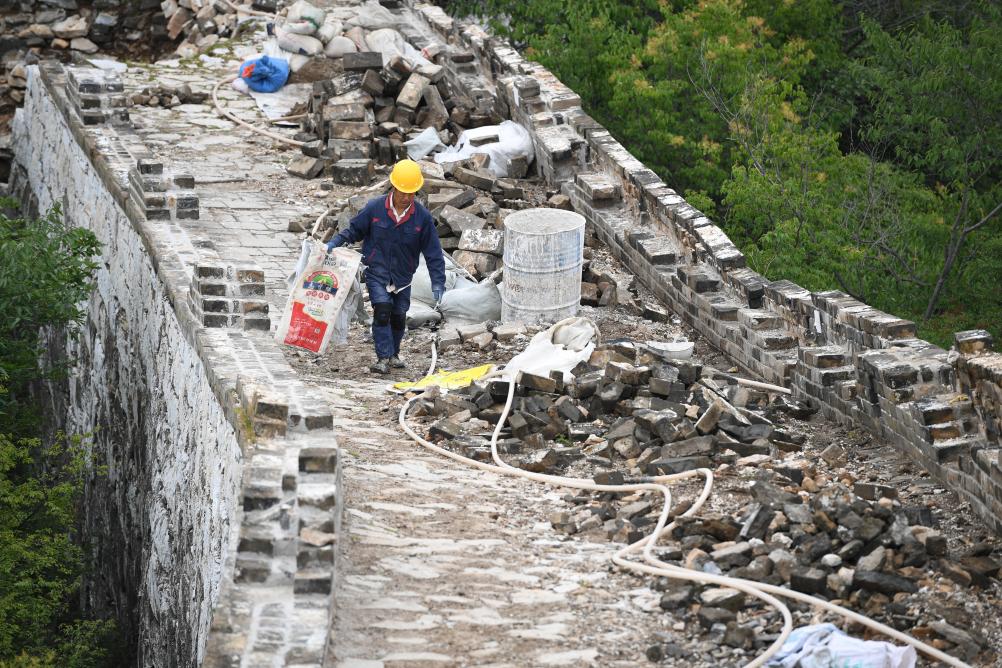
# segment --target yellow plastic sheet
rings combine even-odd
[[[496,368],[492,363],[458,371],[449,372],[441,371],[427,376],[416,382],[401,382],[393,385],[393,389],[402,390],[422,389],[433,386],[437,386],[443,389],[458,389],[467,386],[486,375]]]

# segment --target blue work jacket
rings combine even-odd
[[[335,247],[362,241],[363,262],[367,265],[366,282],[374,280],[385,285],[394,284],[398,289],[409,285],[418,266],[420,255],[423,253],[433,289],[444,290],[445,278],[443,253],[433,218],[428,210],[416,200],[402,219],[398,223],[390,214],[390,194],[370,200],[358,215],[352,218],[348,228],[341,232],[332,240],[331,245]]]

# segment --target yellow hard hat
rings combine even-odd
[[[411,159],[403,159],[395,164],[389,178],[392,185],[401,192],[408,193],[413,193],[419,191],[423,185],[424,181],[419,165]]]

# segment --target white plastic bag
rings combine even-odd
[[[439,323],[442,319],[442,314],[431,307],[419,301],[412,300],[410,307],[406,315],[406,323],[408,328],[413,328],[420,327],[426,324]]]
[[[338,326],[338,317],[354,289],[360,293],[357,287],[361,260],[361,254],[346,248],[337,248],[328,254],[324,244],[313,240],[305,240],[298,264],[295,281],[291,285],[290,294],[275,335],[277,342],[322,354],[334,337]],[[346,333],[350,316],[341,324],[342,332]]]
[[[437,163],[456,162],[467,159],[476,153],[486,153],[491,157],[488,167],[496,177],[502,178],[508,176],[511,160],[517,157],[525,157],[530,163],[535,155],[531,136],[525,128],[515,122],[507,120],[496,126],[486,126],[464,131],[459,137],[455,146],[438,153],[433,157]],[[495,135],[499,141],[475,146],[471,142]]]
[[[580,362],[588,360],[600,340],[600,334],[597,327],[591,320],[581,317],[573,317],[565,319],[538,333],[531,339],[526,349],[514,357],[505,365],[502,375],[510,380],[517,380],[519,373],[524,372],[541,376],[548,376],[551,371],[562,371],[566,381],[571,377],[570,370]]]
[[[424,129],[421,133],[409,140],[402,143],[407,147],[408,157],[412,160],[419,161],[440,147],[444,147],[435,127],[429,127]]]
[[[831,623],[806,626],[794,629],[780,650],[768,664],[785,668],[828,668],[832,666],[852,666],[856,668],[914,668],[917,660],[916,650],[912,646],[899,647],[883,641],[863,641],[847,635]]]

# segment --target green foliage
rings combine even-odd
[[[83,548],[72,538],[85,477],[99,472],[88,461],[89,449],[83,437],[58,435],[48,440],[31,393],[32,384],[65,371],[50,364],[43,370],[39,359],[43,349],[42,329],[59,328],[71,334],[73,326],[82,320],[81,302],[89,295],[98,243],[91,233],[63,225],[57,208],[36,221],[0,216],[0,315],[0,460],[0,601],[0,667],[66,666],[89,668],[113,664],[109,652],[115,626],[110,622],[79,619],[74,607],[83,567]]]
[[[32,221],[0,215],[0,271],[0,358],[0,367],[5,373],[8,392],[0,396],[0,417],[5,420],[4,429],[16,434],[30,434],[38,422],[29,395],[31,381],[62,372],[58,367],[42,372],[38,360],[45,346],[38,332],[44,327],[62,328],[79,322],[84,315],[77,305],[89,295],[98,241],[88,230],[63,226],[57,206],[37,221]],[[0,200],[0,207],[11,205]]]
[[[787,278],[813,289],[841,288],[881,309],[920,322],[920,335],[947,345],[956,329],[981,327],[1002,335],[996,285],[1002,274],[1002,166],[1002,20],[998,6],[985,0],[903,0],[893,3],[870,0],[661,0],[558,2],[554,0],[454,0],[445,4],[451,12],[493,16],[491,24],[581,94],[585,109],[692,204],[718,221],[748,256],[753,267],[771,278]]]

